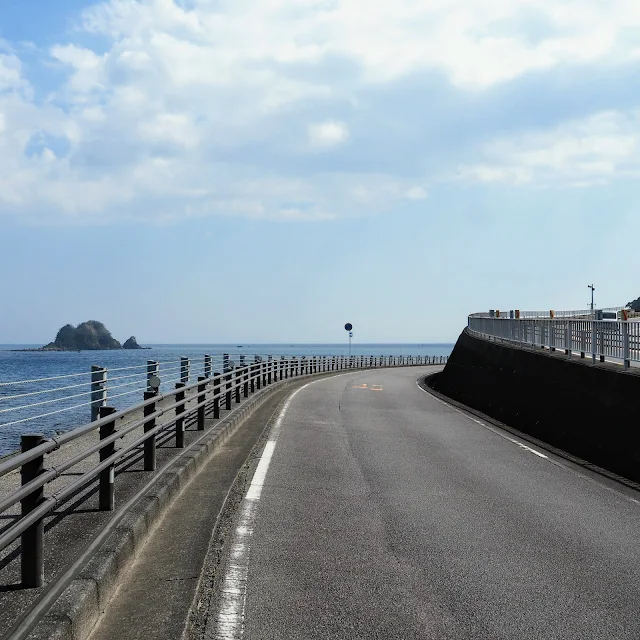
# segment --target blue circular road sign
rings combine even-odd
[[[345,328],[346,331],[350,331],[354,328],[353,327],[351,323],[346,323],[344,328]]]

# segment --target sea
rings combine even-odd
[[[159,362],[159,376],[162,382],[161,391],[173,389],[180,376],[180,358],[188,358],[190,362],[190,381],[195,381],[204,371],[204,354],[212,355],[214,372],[221,370],[220,365],[223,354],[230,354],[231,361],[238,365],[243,360],[249,364],[256,354],[265,359],[270,355],[277,359],[281,356],[297,357],[349,355],[349,346],[341,344],[157,344],[143,350],[129,350],[62,352],[18,351],[22,349],[37,349],[40,345],[0,345],[0,456],[19,450],[20,434],[37,432],[49,436],[71,430],[90,421],[90,371],[93,364],[107,369],[108,405],[121,409],[140,403],[146,383],[148,360]],[[352,356],[449,356],[454,344],[354,344],[350,347]]]

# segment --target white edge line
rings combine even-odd
[[[256,514],[267,474],[284,418],[296,395],[309,386],[327,379],[360,373],[354,371],[309,382],[296,390],[286,400],[272,428],[247,492],[242,502],[236,526],[230,540],[229,555],[220,592],[220,598],[215,625],[214,640],[238,640],[243,637],[246,605],[246,593],[249,565],[249,552]]]
[[[500,430],[485,423],[471,416],[463,411],[430,393],[420,386],[417,380],[416,385],[422,392],[426,393],[435,400],[459,413],[468,419],[476,423],[495,434],[544,459],[555,466],[575,474],[588,481],[597,485],[602,488],[636,505],[640,505],[640,501],[621,491],[616,487],[609,486],[603,483],[600,477],[596,479],[588,475],[583,471],[579,472],[559,461],[555,460],[515,439],[508,436]]]
[[[440,403],[450,408],[459,413],[468,419],[487,429],[497,435],[515,444],[519,447],[543,459],[551,461],[549,457],[543,453],[525,444],[517,439],[508,436],[504,433],[482,421],[469,415],[469,414],[432,394],[427,391],[416,381],[416,384],[421,391],[428,394]]]

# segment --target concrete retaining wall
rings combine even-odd
[[[536,438],[633,481],[640,482],[640,431],[636,425],[640,409],[640,376],[610,367],[592,367],[587,361],[566,359],[563,355],[515,348],[474,337],[466,329],[461,335],[443,372],[431,379],[431,386],[437,391]]]

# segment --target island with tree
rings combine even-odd
[[[75,327],[70,324],[63,326],[58,332],[54,341],[38,349],[30,349],[26,351],[72,351],[95,350],[142,349],[149,349],[149,347],[141,347],[133,335],[122,344],[114,338],[102,322],[91,320],[80,324]]]

